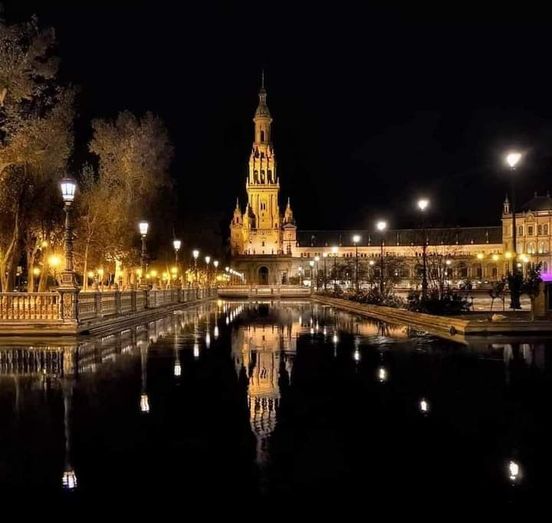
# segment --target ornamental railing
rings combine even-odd
[[[81,291],[70,289],[60,289],[53,292],[42,292],[28,293],[12,292],[0,293],[0,321],[28,321],[32,322],[68,320],[82,322],[97,319],[128,315],[147,310],[205,299],[216,295],[216,289],[176,289],[154,290],[106,291]]]

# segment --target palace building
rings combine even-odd
[[[311,280],[317,271],[331,272],[333,267],[340,280],[351,281],[351,271],[335,269],[338,263],[342,268],[357,258],[366,272],[377,269],[383,246],[384,257],[400,258],[403,263],[395,269],[396,284],[401,287],[419,286],[422,245],[426,242],[430,271],[442,271],[444,277],[452,286],[467,280],[476,282],[495,281],[505,276],[512,264],[513,241],[512,226],[512,214],[507,196],[503,204],[502,224],[497,226],[387,230],[383,234],[366,230],[332,231],[298,230],[288,197],[285,209],[281,214],[279,201],[280,181],[271,130],[273,120],[267,104],[267,95],[263,75],[258,104],[254,117],[254,139],[250,156],[246,184],[247,202],[244,210],[236,203],[230,227],[230,245],[233,267],[244,274],[247,283],[272,285]],[[536,195],[516,212],[518,264],[542,262],[542,271],[547,274],[552,266],[552,197]],[[353,241],[355,235],[361,237],[355,246]]]

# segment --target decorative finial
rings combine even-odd
[[[261,88],[264,89],[265,87],[264,83],[265,77],[265,75],[264,68],[262,69],[261,84]]]
[[[290,197],[288,196],[287,206],[290,207]]]
[[[237,197],[236,202],[236,208],[239,209],[239,197]]]

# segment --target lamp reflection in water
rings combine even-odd
[[[387,370],[383,367],[379,367],[377,372],[378,380],[382,383],[386,382],[388,379],[388,374]]]
[[[358,336],[356,336],[354,340],[354,348],[353,355],[353,359],[357,364],[361,359],[361,355],[359,349],[359,341],[360,341]]]
[[[429,413],[430,407],[430,406],[427,400],[423,398],[422,398],[419,403],[419,408],[421,412],[425,415]]]
[[[175,332],[174,343],[174,347],[175,359],[173,371],[175,377],[180,377],[181,375],[181,363],[179,358],[178,341],[178,337],[176,333]]]
[[[71,491],[77,488],[77,477],[74,469],[71,463],[71,435],[70,416],[73,391],[73,381],[70,377],[69,379],[64,379],[62,386],[64,405],[64,422],[65,444],[65,465],[62,480],[62,487],[66,490]]]
[[[145,341],[139,342],[140,346],[141,370],[141,384],[140,407],[140,411],[145,414],[148,414],[150,411],[149,400],[147,392],[147,363],[149,343]]]
[[[508,472],[509,478],[512,483],[516,483],[520,480],[521,476],[521,469],[520,465],[516,462],[512,460],[508,463]]]

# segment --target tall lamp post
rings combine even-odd
[[[214,270],[214,275],[215,287],[218,287],[217,280],[219,262],[218,260],[214,260],[213,262]]]
[[[323,263],[324,279],[323,288],[324,286],[324,291],[326,291],[327,285],[327,273],[326,260],[328,256],[328,253],[324,252],[323,255]]]
[[[77,185],[75,180],[67,177],[62,179],[60,183],[61,194],[64,202],[65,220],[64,250],[65,262],[65,266],[61,276],[61,287],[70,288],[76,288],[77,286],[74,272],[73,259],[73,238],[71,218],[71,207],[75,196]]]
[[[352,237],[355,248],[355,288],[358,293],[359,290],[359,274],[358,253],[358,244],[361,240],[361,236],[357,234]]]
[[[425,299],[427,298],[428,285],[427,274],[427,245],[428,241],[427,234],[425,219],[425,211],[429,205],[429,200],[425,198],[418,199],[417,205],[422,214],[422,231],[423,235],[422,252],[422,298]]]
[[[338,248],[337,246],[333,246],[332,248],[332,252],[334,260],[333,267],[334,285],[334,289],[335,287],[337,279],[337,267],[336,265],[338,252]]]
[[[311,287],[311,291],[314,287],[314,270],[315,262],[314,260],[310,260],[309,262],[310,270],[310,275]]]
[[[199,250],[196,249],[192,251],[192,253],[194,261],[195,283],[196,288],[200,287],[199,286],[198,281],[198,275],[197,260],[199,256]]]
[[[316,264],[315,273],[315,289],[318,290],[318,286],[319,266],[320,256],[316,255],[318,256],[315,256],[314,260]]]
[[[147,256],[146,239],[148,232],[149,227],[149,223],[145,221],[141,221],[139,224],[139,232],[141,236],[142,247],[141,248],[141,275],[140,279],[141,279],[140,283],[143,284],[145,280],[147,268]]]
[[[384,286],[384,245],[385,231],[387,228],[387,222],[382,220],[381,220],[376,223],[376,227],[379,232],[381,236],[381,240],[380,263],[380,292],[383,296]]]
[[[513,242],[512,249],[512,277],[509,282],[510,292],[510,309],[521,309],[520,298],[520,291],[518,279],[517,246],[516,208],[515,175],[516,167],[522,156],[520,152],[512,151],[506,155],[506,161],[510,167],[511,173],[511,202],[512,224],[512,238]]]
[[[205,258],[206,268],[206,285],[208,289],[210,286],[210,264],[211,258],[210,256],[206,256]]]
[[[181,241],[177,239],[173,240],[173,247],[175,251],[175,264],[177,271],[177,275],[179,275],[182,285],[182,272],[180,271],[179,262],[179,251],[181,247]]]

